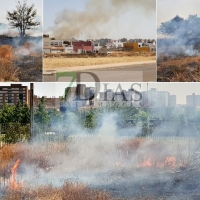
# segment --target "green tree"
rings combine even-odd
[[[22,107],[22,111],[23,115],[22,116],[21,123],[30,124],[30,117],[31,119],[30,113],[30,109],[27,103],[23,105],[25,106]]]
[[[13,120],[12,121],[16,123],[21,123],[23,116],[23,111],[22,113],[23,106],[21,102],[20,101],[19,99],[17,103],[18,104],[14,107],[13,114]]]
[[[0,123],[9,123],[13,121],[14,113],[14,111],[15,107],[13,106],[8,106],[7,102],[6,104],[5,102],[4,104],[1,111],[0,116]]]
[[[72,44],[68,41],[64,41],[63,44],[71,45],[69,44]]]
[[[55,109],[52,109],[48,111],[48,114],[50,118],[50,122],[52,123],[57,122],[61,119],[61,113]]]
[[[196,38],[200,36],[200,29],[198,28],[200,25],[200,18],[196,15],[189,15],[188,19],[184,19],[178,16],[178,15],[171,20],[161,23],[160,30],[162,34],[167,35],[179,37],[185,38],[183,37],[190,38]]]
[[[42,97],[40,103],[39,103],[37,108],[34,114],[34,117],[35,123],[42,125],[47,125],[50,121],[50,117],[47,110],[46,111],[45,105],[45,101],[44,97]]]
[[[20,3],[20,1],[18,1],[16,7],[16,9],[10,12],[11,11],[7,11],[7,14],[6,19],[8,20],[10,27],[14,29],[17,28],[19,32],[20,36],[20,37],[24,37],[26,34],[26,30],[34,29],[36,27],[40,25],[40,22],[33,20],[36,18],[37,12],[35,8],[34,10],[34,4],[30,5],[31,6],[27,5],[26,1],[23,1],[23,3]]]

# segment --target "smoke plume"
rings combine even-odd
[[[68,139],[68,141],[52,142],[46,142],[43,138],[40,142],[39,138],[30,144],[18,146],[20,152],[19,156],[21,161],[17,176],[18,184],[23,183],[23,187],[38,187],[50,184],[56,187],[62,187],[67,182],[77,183],[82,183],[90,187],[105,190],[112,195],[121,199],[127,198],[152,197],[152,199],[182,199],[193,199],[192,195],[198,194],[200,187],[199,178],[199,165],[200,161],[199,150],[199,138],[193,139],[177,138],[178,139],[163,138],[162,140],[139,138],[134,139],[134,127],[130,128],[133,133],[133,137],[126,138],[119,136],[119,129],[117,122],[121,117],[115,114],[104,114],[101,119],[98,127],[89,134],[87,131],[82,130],[78,127],[73,126],[73,134]],[[73,124],[77,124],[77,119],[71,116],[68,120]],[[128,131],[124,129],[124,136]]]
[[[80,11],[80,12],[68,9],[66,9],[59,13],[55,20],[55,25],[52,29],[53,31],[52,35],[57,38],[64,39],[79,38],[84,33],[85,38],[97,38],[104,37],[109,31],[111,27],[116,27],[118,19],[122,16],[128,12],[133,10],[138,9],[142,10],[141,15],[148,14],[155,11],[156,0],[108,0],[89,0],[86,5],[84,11]],[[106,31],[105,25],[108,25]],[[140,20],[138,19],[132,19],[135,20]]]

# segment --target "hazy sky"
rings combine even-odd
[[[178,95],[177,96],[177,104],[185,104],[186,102],[186,95],[191,95],[193,92],[200,95],[200,83],[156,83],[149,82],[148,84],[148,88],[157,88],[158,91],[169,91],[171,95],[172,94]],[[39,96],[45,96],[50,97],[54,96],[58,97],[59,96],[63,96],[65,88],[69,86],[69,83],[60,82],[50,83],[44,82],[42,83],[34,83],[34,93]],[[136,84],[140,83],[136,83],[135,87],[133,88],[139,91],[146,91],[147,89],[147,83],[141,83],[141,87]],[[120,83],[122,87],[122,89],[128,90],[131,86],[134,83]],[[109,83],[108,85],[108,89],[114,89],[115,92],[119,83]],[[89,87],[94,87],[96,83],[89,82],[91,83],[84,83]],[[26,82],[20,84],[30,87],[30,83],[24,83]],[[101,87],[101,91],[104,91],[104,87],[103,83],[99,86]],[[1,83],[0,85],[10,85],[10,83]],[[76,86],[76,83],[73,85]],[[17,83],[12,83],[15,84]]]
[[[178,15],[183,18],[189,18],[187,17],[191,14],[192,15],[197,14],[200,18],[200,0],[157,0],[157,18],[158,26],[163,22],[167,21],[173,18],[177,15]]]
[[[69,39],[73,38],[82,39],[95,38],[97,39],[102,37],[105,38],[110,38],[117,39],[125,37],[129,39],[137,37],[144,38],[148,38],[152,39],[156,37],[156,15],[155,4],[156,0],[125,0],[121,1],[117,0],[73,0],[59,0],[59,2],[54,0],[44,0],[44,33],[52,34],[50,36],[65,37],[71,37],[69,38],[60,38],[63,39]],[[109,6],[109,2],[120,2],[119,8],[115,10],[114,6]],[[151,6],[148,8],[148,2],[151,2]],[[128,6],[124,8],[122,5],[126,4],[126,2]],[[106,2],[107,6],[101,6],[105,3],[102,2]],[[110,15],[112,17],[107,17]]]
[[[14,11],[12,10],[16,9],[16,2],[18,1],[14,0],[0,0],[0,23],[4,23],[8,24],[8,21],[5,19],[7,14],[7,11]],[[29,6],[33,4],[35,5],[35,9],[37,10],[37,17],[36,19],[41,22],[42,25],[43,18],[42,20],[43,14],[43,5],[42,0],[26,0],[26,1]],[[38,31],[36,32],[38,32],[42,30],[41,26],[40,26]],[[22,0],[18,0],[22,3],[24,1]]]

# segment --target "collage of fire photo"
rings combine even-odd
[[[0,200],[200,200],[200,0],[47,0],[0,0]]]

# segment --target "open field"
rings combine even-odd
[[[2,200],[28,199],[43,200],[47,199],[54,200],[77,200],[81,199],[86,200],[153,200],[158,199],[162,200],[177,199],[192,199],[196,200],[200,198],[199,167],[200,157],[199,152],[199,138],[180,138],[176,137],[167,139],[163,138],[140,138],[126,139],[109,136],[103,136],[95,135],[91,137],[71,137],[66,141],[54,142],[36,141],[31,144],[20,144],[5,146],[0,149],[0,161],[4,160],[0,164],[0,194]]]
[[[144,54],[140,53],[139,54],[135,54],[128,52],[124,53],[126,52],[121,53],[118,52],[114,53],[113,53],[105,57],[106,56],[100,57],[82,57],[84,58],[77,57],[79,58],[74,57],[70,57],[70,58],[62,56],[55,55],[54,57],[48,57],[44,58],[44,64],[43,69],[47,70],[48,69],[52,69],[66,67],[83,66],[94,65],[109,64],[120,63],[131,62],[135,62],[155,60],[156,58],[155,53]]]
[[[200,55],[197,56],[171,57],[165,55],[158,57],[158,66],[157,71],[158,69],[158,74],[157,81],[162,82],[199,82],[200,80]]]

